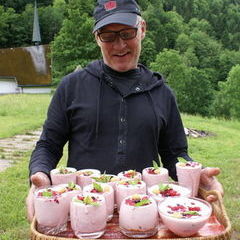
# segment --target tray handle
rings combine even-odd
[[[221,224],[226,228],[225,232],[230,234],[231,236],[231,224],[226,212],[226,210],[224,206],[223,198],[220,192],[215,190],[208,191],[202,188],[199,188],[199,194],[202,198],[206,200],[207,196],[212,195],[214,195],[215,196],[217,200],[213,202],[211,202],[211,204],[213,208],[213,212]]]

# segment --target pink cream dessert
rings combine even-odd
[[[189,197],[191,196],[191,192],[188,188],[182,187],[176,184],[171,183],[173,184],[168,183],[170,184],[162,184],[154,185],[149,188],[148,189],[148,194],[158,203],[162,201],[166,198],[171,197]]]
[[[82,191],[82,190],[80,186],[72,182],[71,182],[67,184],[62,184],[53,186],[53,190],[54,190],[61,193],[62,194],[66,195],[68,204],[68,209],[70,214],[70,204],[73,197],[83,192]]]
[[[99,170],[95,169],[83,169],[78,171],[77,172],[77,181],[76,179],[77,184],[81,186],[81,188],[82,188],[92,183],[92,177],[97,176],[99,176],[101,174]]]
[[[118,181],[120,181],[120,178],[118,176],[111,174],[102,174],[98,176],[94,176],[92,177],[93,181],[97,182],[98,183],[104,183],[108,184],[113,187],[114,191],[115,190],[115,186]]]
[[[91,193],[103,195],[105,199],[106,202],[107,216],[108,214],[107,221],[109,221],[112,219],[114,210],[114,192],[113,188],[109,185],[105,183],[99,183],[93,182],[92,184],[88,185],[83,188],[83,194],[87,194]]]
[[[188,161],[190,162],[179,162],[176,164],[176,168],[178,180],[179,185],[190,189],[191,191],[191,196],[195,197],[196,195],[197,197],[199,187],[200,179],[201,172],[202,166],[200,163],[196,162]]]
[[[126,197],[123,201],[120,208],[119,215],[119,223],[120,231],[125,235],[132,238],[147,238],[156,234],[158,230],[158,212],[157,205],[153,199],[147,195],[143,194],[137,194]]]
[[[93,181],[94,183],[94,181],[98,183],[104,183],[108,184],[113,188],[114,192],[114,197],[115,205],[116,207],[116,183],[121,180],[120,179],[118,176],[111,174],[101,174],[101,175],[93,177],[92,176]]]
[[[66,167],[61,167],[54,169],[50,171],[51,180],[53,185],[62,184],[67,184],[68,182],[72,182],[76,183],[76,171],[78,171],[74,168]]]
[[[164,183],[168,182],[169,178],[168,170],[165,168],[160,167],[156,168],[152,167],[148,167],[148,168],[143,169],[142,174],[143,181],[146,183],[147,187],[151,187],[152,186],[160,183]]]
[[[198,232],[204,225],[208,220],[211,215],[212,211],[211,205],[207,202],[203,200],[196,198],[191,198],[179,197],[177,198],[166,198],[163,202],[159,203],[158,208],[159,213],[163,222],[169,230],[170,230],[175,234],[182,237],[188,237],[192,236]]]
[[[126,170],[128,171],[123,171],[117,174],[117,176],[121,179],[131,179],[129,180],[139,179],[141,180],[142,178],[141,173],[136,171],[137,170]]]
[[[50,187],[48,188],[37,189],[34,194],[34,201],[35,215],[38,225],[38,231],[45,234],[51,234],[55,235],[66,230],[69,210],[69,205],[67,195],[57,191]]]
[[[116,185],[116,200],[118,212],[120,210],[120,206],[122,202],[123,199],[128,196],[135,194],[146,194],[146,183],[140,180],[125,180],[127,179],[119,181]]]
[[[83,195],[82,194],[75,196],[72,200],[70,210],[71,226],[75,234],[78,238],[88,238],[88,239],[101,237],[105,231],[107,219],[106,204],[104,197],[100,195],[93,194]]]

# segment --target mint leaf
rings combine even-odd
[[[102,175],[99,177],[91,177],[98,182],[106,183],[110,182],[111,178],[112,178],[112,176],[108,176],[103,174],[104,175]]]
[[[153,167],[154,169],[158,169],[159,167],[156,161],[153,160],[152,163],[153,163]]]
[[[91,196],[87,196],[85,197],[83,203],[84,201],[84,204],[88,205],[99,206],[99,203],[94,201]]]
[[[138,179],[134,180],[128,180],[127,182],[131,185],[136,185],[140,182],[139,181]]]
[[[201,215],[196,211],[187,211],[182,214],[186,215]]]
[[[172,188],[168,185],[159,184],[158,187],[159,187],[159,191],[162,192],[163,192]]]
[[[64,174],[68,171],[64,168],[66,167],[60,166],[58,169],[60,174]]]
[[[98,192],[103,192],[103,189],[101,185],[95,182],[93,182],[93,188]]]
[[[135,206],[142,206],[150,204],[152,202],[148,199],[144,199],[140,201],[136,203],[135,202]]]
[[[72,201],[76,202],[85,203],[83,201],[78,199],[75,199]]]
[[[179,157],[177,158],[179,162],[187,163],[185,162],[187,162],[187,160],[181,157]]]
[[[73,182],[69,182],[68,184],[68,188],[72,190],[76,188],[76,184]]]
[[[52,197],[52,192],[48,191],[44,191],[43,193],[42,191],[42,196],[47,197]]]

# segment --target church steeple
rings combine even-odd
[[[35,0],[34,13],[34,17],[33,30],[32,41],[35,45],[39,45],[41,41],[40,29],[39,22],[38,12],[37,8],[37,4],[36,0]]]

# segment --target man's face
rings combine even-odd
[[[95,36],[97,43],[101,49],[102,54],[104,63],[116,71],[121,72],[125,72],[129,70],[137,68],[137,65],[139,58],[141,50],[141,42],[145,35],[146,28],[144,20],[140,20],[138,27],[137,35],[135,38],[128,40],[122,40],[118,35],[114,42],[102,42],[95,33]],[[101,29],[101,32],[110,31],[118,31],[129,28],[129,26],[121,24],[109,24]]]

